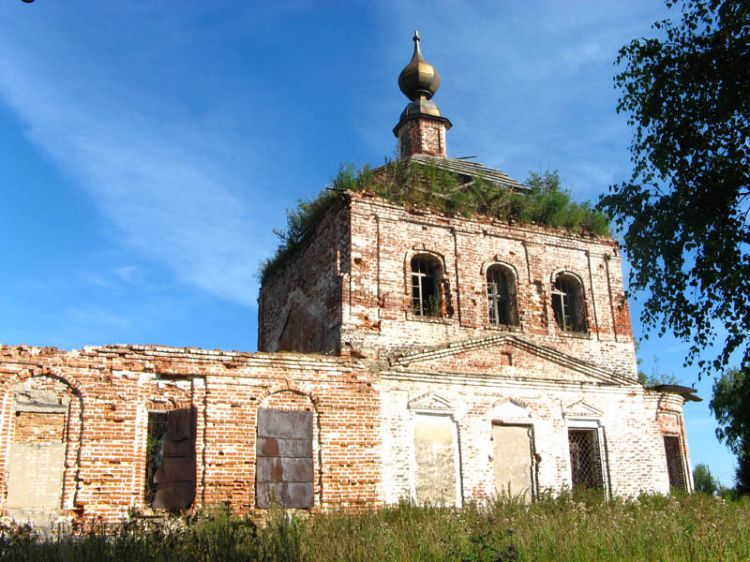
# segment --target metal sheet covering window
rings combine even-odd
[[[294,508],[310,508],[313,504],[313,457],[312,450],[313,428],[313,413],[306,411],[293,411],[269,409],[258,409],[256,460],[256,503],[258,507],[267,508],[273,505]]]

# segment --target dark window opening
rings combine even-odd
[[[313,413],[308,411],[292,411],[268,409],[259,409],[257,421],[256,468],[256,505],[261,508],[276,506],[292,508],[309,508],[313,506],[313,454],[312,450],[313,428]]]
[[[556,323],[560,330],[570,332],[585,333],[587,330],[585,304],[582,285],[574,276],[562,274],[558,276],[555,281],[552,293],[552,304]]]
[[[433,258],[425,256],[416,256],[411,260],[412,298],[412,310],[415,315],[422,317],[442,317],[442,306],[440,294],[441,268],[439,262]]]
[[[196,490],[196,458],[195,449],[197,416],[194,407],[163,412],[149,412],[147,435],[146,481],[146,501],[154,508],[176,512],[190,507],[194,501]]]
[[[508,269],[501,266],[492,266],[487,271],[487,289],[489,312],[489,320],[492,325],[518,325],[518,317],[516,309],[514,276]]]
[[[600,488],[604,487],[598,432],[596,429],[570,429],[568,433],[573,487]]]
[[[148,419],[147,437],[146,454],[146,478],[145,497],[147,504],[152,505],[159,485],[153,479],[161,465],[163,454],[163,443],[166,432],[167,424],[167,412],[148,412]]]
[[[687,491],[687,483],[686,479],[680,438],[677,436],[664,436],[664,441],[668,471],[670,488]]]

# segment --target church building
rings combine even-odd
[[[635,350],[618,244],[608,236],[506,218],[487,212],[450,212],[451,205],[472,193],[515,202],[531,196],[531,188],[495,169],[448,155],[447,136],[452,125],[433,100],[441,78],[421,53],[419,36],[415,33],[413,57],[399,76],[399,87],[410,100],[393,131],[398,143],[398,159],[359,178],[357,189],[331,189],[302,242],[279,254],[264,273],[259,300],[259,352],[244,352],[117,344],[71,351],[16,345],[0,346],[0,515],[42,524],[77,521],[120,521],[134,512],[150,516],[224,503],[242,514],[275,506],[316,511],[373,508],[408,498],[418,503],[456,505],[511,494],[532,502],[539,494],[580,487],[597,488],[610,497],[693,488],[682,406],[695,399],[692,389],[669,384],[646,389],[638,380]]]

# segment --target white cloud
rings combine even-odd
[[[232,140],[178,110],[161,111],[168,102],[158,90],[144,88],[121,77],[100,58],[78,60],[63,48],[60,58],[52,62],[37,52],[24,49],[20,35],[0,40],[0,95],[27,126],[28,137],[90,194],[123,243],[148,258],[167,265],[180,278],[211,293],[244,305],[254,305],[257,265],[264,252],[248,227],[258,209],[249,208],[249,202],[232,191],[245,179],[250,164],[238,170],[221,166],[221,158],[235,157]],[[134,271],[123,268],[119,276],[126,282]],[[43,36],[45,28],[35,30]]]

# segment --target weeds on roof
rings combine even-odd
[[[297,208],[287,210],[287,228],[273,230],[280,240],[280,244],[274,256],[261,265],[261,284],[282,268],[289,258],[303,245],[331,207],[345,199],[349,193],[368,192],[399,205],[414,209],[427,209],[451,216],[475,217],[482,216],[510,224],[539,225],[564,230],[574,234],[594,236],[610,236],[609,219],[587,203],[574,203],[568,190],[562,189],[558,172],[530,173],[526,183],[530,190],[522,191],[500,186],[479,178],[465,176],[427,164],[400,160],[389,162],[375,170],[366,167],[358,171],[352,165],[342,166],[330,186],[321,191],[314,199],[299,202]]]

